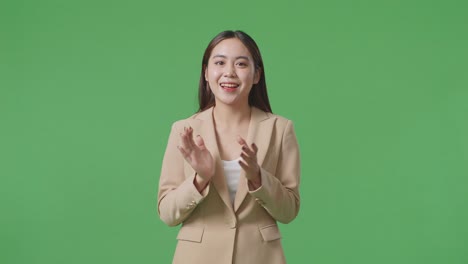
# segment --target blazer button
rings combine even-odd
[[[234,221],[232,222],[230,222],[230,227],[231,229],[235,229],[236,227],[236,222]]]

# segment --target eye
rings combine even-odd
[[[243,62],[238,62],[237,65],[241,67],[246,67],[249,65],[247,63]]]
[[[217,65],[224,65],[224,62],[222,61],[215,61],[214,64]]]

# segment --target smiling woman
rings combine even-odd
[[[268,98],[262,57],[254,40],[243,31],[224,31],[217,35],[209,44],[203,56],[199,90],[199,111],[187,119],[178,121],[173,124],[163,161],[159,184],[158,211],[162,220],[170,226],[182,225],[177,237],[178,241],[173,263],[270,263],[286,263],[281,243],[281,235],[276,222],[289,223],[298,215],[300,202],[299,193],[300,165],[298,144],[291,120],[272,113]]]
[[[249,95],[248,104],[267,112],[272,112],[268,98],[264,70],[263,60],[261,56],[260,51],[254,40],[248,35],[241,31],[224,31],[219,34],[210,42],[203,55],[200,80],[199,85],[199,95],[200,111],[205,110],[215,105],[215,96],[209,88],[210,83],[208,83],[207,73],[209,62],[217,62],[220,67],[227,62],[220,59],[226,59],[226,54],[217,54],[215,48],[220,52],[227,53],[242,61],[238,61],[238,67],[249,67],[251,71],[255,71],[256,82],[252,81],[253,86],[249,87],[252,91]],[[234,47],[238,49],[234,54],[228,47]],[[226,69],[234,70],[235,67]],[[219,59],[219,62],[214,59]]]
[[[213,48],[212,52],[212,56],[207,65],[204,76],[210,87],[211,91],[220,103],[229,105],[244,104],[248,102],[248,96],[253,85],[258,83],[260,74],[258,68],[256,68],[253,60],[248,50],[238,38],[230,38],[222,41]]]

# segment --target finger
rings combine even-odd
[[[195,143],[201,150],[205,150],[206,148],[203,138],[199,135],[198,134],[195,138]]]
[[[242,160],[238,160],[240,161],[238,162],[242,169],[247,172],[249,170],[249,166]]]
[[[258,152],[258,148],[256,144],[255,143],[251,143],[253,144],[251,145],[254,152],[256,155]]]
[[[251,157],[255,157],[255,152],[246,145],[245,144],[242,148],[244,154],[245,152],[247,155],[247,156]]]
[[[185,159],[188,161],[190,160],[190,156],[184,148],[180,146],[177,146],[178,149],[184,158]]]
[[[181,145],[187,153],[188,152],[192,149],[190,142],[189,142],[186,128],[184,128],[184,132],[180,133],[181,139]]]
[[[188,129],[188,141],[191,147],[194,148],[196,147],[196,145],[194,141],[193,134],[193,129],[194,128],[190,127]]]
[[[239,156],[241,157],[240,161],[242,161],[246,166],[250,166],[251,162],[249,157],[244,154],[246,153],[243,153]]]
[[[188,144],[187,139],[185,133],[186,132],[182,132],[181,134],[180,132],[180,137],[181,141],[180,142],[180,146],[186,149],[188,148]]]
[[[241,157],[244,163],[246,163],[248,166],[253,168],[255,166],[256,162],[257,161],[253,158],[248,156],[244,153],[243,154],[242,152]]]
[[[251,179],[250,174],[251,168],[245,163],[241,160],[239,160],[239,164],[241,167],[245,172],[245,177],[250,180]]]
[[[237,142],[241,145],[247,145],[247,143],[242,137],[238,135],[237,138]]]

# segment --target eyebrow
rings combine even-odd
[[[224,59],[228,58],[224,55],[217,54],[219,55],[215,55],[211,58],[218,58],[216,57],[222,58],[226,58]],[[238,60],[236,59],[244,59],[249,60],[249,57],[245,56],[238,56],[234,59]]]

